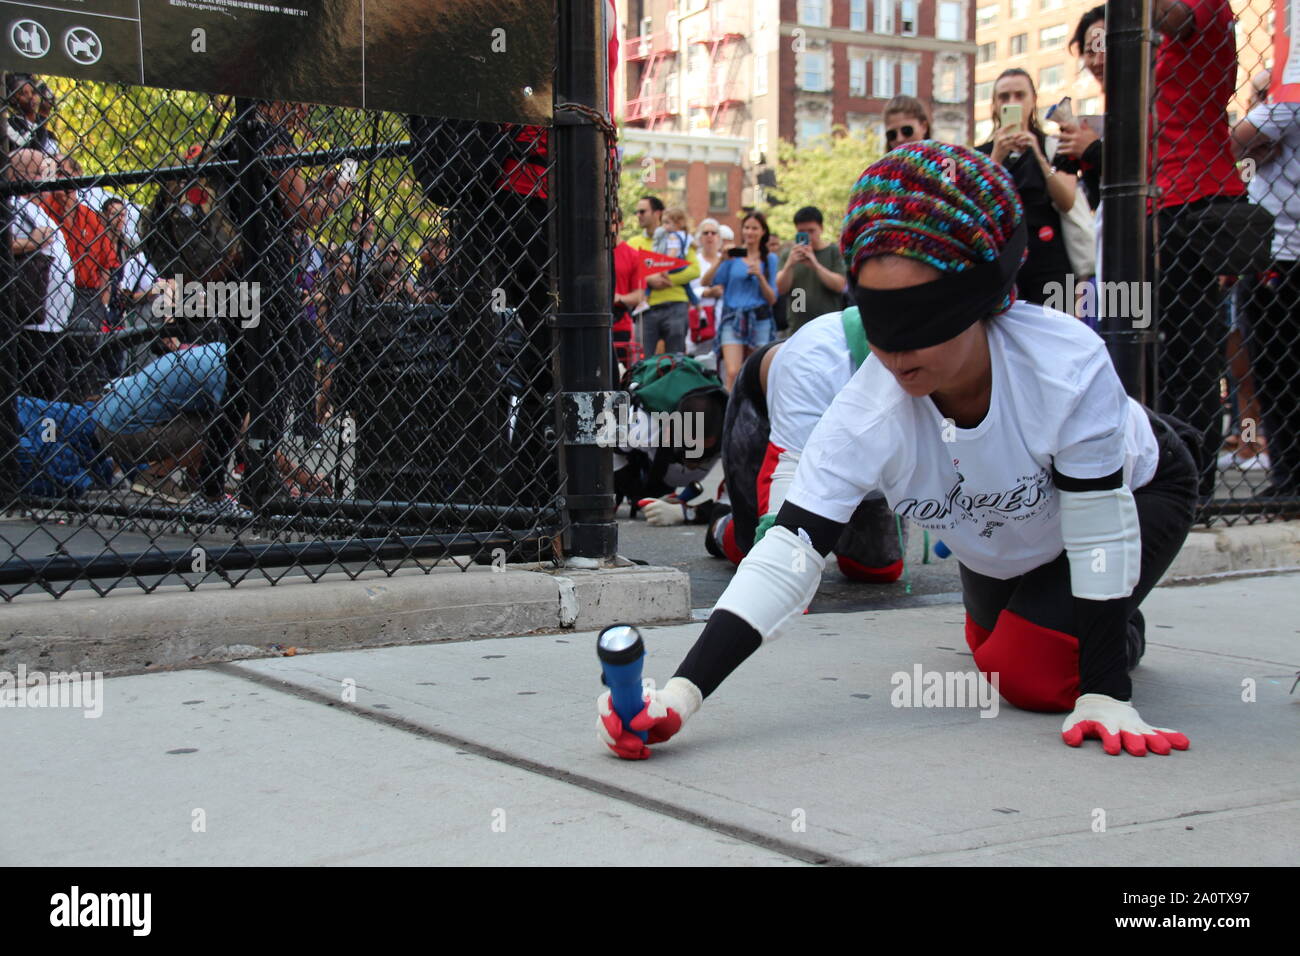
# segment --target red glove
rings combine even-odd
[[[646,744],[661,744],[679,731],[687,718],[699,708],[703,696],[694,684],[684,678],[676,677],[669,680],[662,690],[655,690],[654,681],[648,678],[643,680],[643,695],[646,705],[629,723],[631,730],[625,729],[621,719],[612,707],[609,690],[597,698],[598,717],[597,726],[598,736],[618,757],[631,760],[648,758],[652,752]],[[644,742],[630,730],[646,731],[648,739]]]
[[[1145,756],[1148,751],[1167,756],[1173,750],[1188,750],[1189,742],[1186,736],[1171,730],[1155,728],[1146,723],[1131,704],[1100,694],[1084,694],[1077,699],[1074,711],[1065,719],[1062,729],[1063,740],[1068,746],[1079,747],[1085,738],[1100,738],[1107,754],[1118,755],[1122,749],[1134,756]]]

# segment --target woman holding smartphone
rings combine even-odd
[[[1081,184],[1092,208],[1096,211],[1100,204],[1100,183],[1102,164],[1102,141],[1100,135],[1090,126],[1074,117],[1072,113],[1057,119],[1060,130],[1057,164],[1060,169],[1077,169]],[[1088,10],[1081,16],[1069,45],[1071,51],[1077,51],[1082,58],[1086,69],[1092,74],[1100,90],[1104,95],[1105,47],[1106,22],[1104,3]],[[1098,236],[1102,232],[1098,221]]]
[[[1075,200],[1077,178],[1069,173],[1056,171],[1046,156],[1046,136],[1039,125],[1036,112],[1036,90],[1028,72],[1015,68],[1003,71],[994,83],[992,110],[994,129],[992,139],[976,148],[1005,167],[1012,176],[1023,205],[1028,234],[1028,256],[1017,279],[1020,297],[1026,301],[1041,304],[1066,286],[1066,276],[1072,270],[1061,226],[1061,215],[1071,209]]]
[[[746,214],[741,226],[742,247],[732,249],[701,278],[701,287],[722,286],[721,316],[715,341],[721,352],[724,368],[724,385],[729,391],[746,357],[756,350],[774,339],[773,306],[777,300],[776,281],[779,260],[774,253],[766,252],[770,231],[765,217],[760,212]]]

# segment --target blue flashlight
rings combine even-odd
[[[628,724],[644,707],[642,687],[642,668],[644,656],[644,644],[637,628],[630,625],[614,625],[602,631],[598,639],[598,654],[602,669],[602,682],[611,690],[611,705],[627,729],[646,742],[648,735],[645,731],[632,731]]]

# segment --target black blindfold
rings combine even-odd
[[[931,347],[950,340],[978,321],[991,315],[1013,287],[1027,243],[1027,228],[1021,220],[997,259],[957,273],[945,273],[938,279],[912,287],[890,290],[875,290],[855,286],[854,293],[868,341],[875,347],[891,352],[903,352]]]

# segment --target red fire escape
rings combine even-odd
[[[628,63],[639,62],[643,64],[638,95],[627,102],[625,119],[628,124],[641,125],[648,129],[654,129],[670,120],[677,113],[676,104],[670,103],[665,81],[676,61],[676,51],[672,49],[668,32],[642,35],[628,42],[627,49],[627,59]]]
[[[693,96],[689,102],[690,108],[708,110],[710,130],[716,129],[718,119],[722,111],[742,105],[743,101],[739,96],[737,77],[740,61],[736,47],[745,37],[734,18],[724,15],[712,15],[721,8],[715,7],[710,10],[707,32],[697,33],[690,38],[691,46],[703,46],[707,55],[707,81],[702,95]]]

